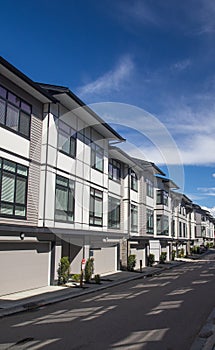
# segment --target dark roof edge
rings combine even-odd
[[[49,94],[37,84],[23,73],[11,64],[1,56],[0,57],[0,64],[2,64],[2,65],[13,73],[28,84],[40,93],[51,101],[53,102],[57,102],[57,100]]]
[[[100,117],[88,106],[76,95],[67,87],[51,85],[43,83],[35,83],[40,86],[41,86],[41,88],[48,90],[50,89],[51,90],[56,92],[56,94],[65,93],[74,100],[82,107],[88,112],[95,118],[97,119],[99,123],[103,125],[105,127],[112,133],[120,140],[122,141],[126,141],[122,136],[118,134],[115,130]]]

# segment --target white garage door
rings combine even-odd
[[[3,295],[11,293],[39,287],[45,286],[49,284],[49,243],[27,243],[21,242],[19,243],[1,243],[0,246],[0,295]]]
[[[102,248],[101,250],[94,250],[93,253],[94,260],[95,274],[100,274],[104,273],[115,272],[117,269],[117,247],[110,247],[106,248]]]

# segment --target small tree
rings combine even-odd
[[[90,280],[91,280],[94,269],[94,260],[93,258],[89,258],[86,263],[85,268],[85,272],[84,270],[85,274],[84,273],[85,280],[86,282],[90,282]]]
[[[96,274],[94,278],[95,279],[95,283],[98,284],[102,283],[101,282],[101,278],[99,274]]]
[[[167,257],[167,253],[165,252],[161,252],[160,259],[160,263],[163,264],[165,263]]]
[[[154,254],[150,253],[148,259],[148,264],[149,266],[153,266],[154,262],[155,262],[155,258]]]
[[[132,254],[128,256],[127,265],[128,272],[129,271],[133,271],[136,264],[136,255]]]
[[[59,285],[67,283],[69,279],[69,271],[70,265],[69,258],[67,257],[62,257],[58,266],[58,271],[57,269],[58,277],[58,283]]]

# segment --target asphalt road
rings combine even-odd
[[[187,263],[153,277],[133,281],[99,292],[59,303],[36,310],[0,319],[0,349],[9,349],[13,350],[24,349],[34,350],[39,349],[54,349],[58,350],[83,349],[89,350],[94,349],[104,349],[185,350],[189,350],[197,334],[215,305],[214,293],[215,289],[215,253],[206,256],[202,261]]]

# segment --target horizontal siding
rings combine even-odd
[[[31,136],[30,153],[30,157],[31,161],[29,169],[28,188],[27,216],[27,222],[33,225],[38,226],[39,197],[40,181],[40,172],[41,150],[42,126],[42,121],[33,115],[32,114],[31,125]]]

